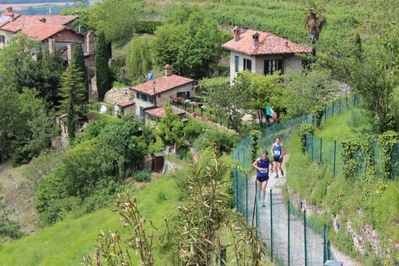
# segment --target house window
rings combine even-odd
[[[177,97],[188,98],[190,97],[190,92],[188,91],[184,91],[186,92],[177,92],[177,96],[176,94]]]
[[[140,114],[141,116],[145,116],[145,113],[143,109],[145,108],[142,106],[140,106]]]
[[[149,100],[152,105],[154,102],[154,97],[150,97]]]
[[[147,95],[142,94],[142,99],[143,101],[147,101]]]
[[[0,43],[4,43],[5,45],[5,36],[4,35],[0,35]]]
[[[140,99],[140,93],[138,92],[136,92],[136,98],[139,99]]]
[[[251,72],[252,68],[252,60],[244,58],[243,61],[243,69],[246,70],[250,70]]]
[[[265,60],[264,63],[264,73],[265,75],[268,74],[272,75],[275,71],[281,70],[281,74],[282,73],[283,61],[282,59],[276,59],[274,60]]]
[[[237,56],[235,56],[235,72],[238,72],[239,70],[239,57]]]

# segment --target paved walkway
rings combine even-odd
[[[259,230],[259,234],[269,249],[272,243],[270,239],[273,239],[273,245],[274,256],[278,256],[288,266],[288,230],[290,230],[290,265],[305,265],[305,253],[303,227],[304,229],[303,220],[292,214],[290,216],[290,226],[288,229],[288,214],[287,205],[282,198],[282,189],[286,181],[286,176],[275,178],[275,173],[272,173],[267,186],[266,203],[266,207],[262,207],[258,199],[256,209],[254,208],[256,176],[252,176],[249,183],[248,198],[248,220],[249,224],[258,224]],[[307,250],[307,266],[320,266],[324,265],[323,260],[323,237],[311,229],[307,227],[307,237],[308,241]],[[333,247],[331,247],[335,260],[343,262],[344,266],[360,266],[363,265]],[[270,214],[270,190],[272,190],[273,196],[272,217]],[[258,212],[258,216],[253,216],[254,209]],[[286,174],[285,164],[283,164],[283,169]],[[273,235],[271,235],[271,227],[273,227]],[[283,159],[288,160],[288,155]],[[251,220],[255,217],[254,221]]]

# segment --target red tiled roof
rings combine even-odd
[[[194,82],[194,80],[192,79],[173,74],[169,76],[165,76],[155,79],[156,80],[151,80],[133,87],[130,87],[131,90],[142,93],[152,96],[178,87],[181,86]],[[155,92],[154,90],[155,87]]]
[[[244,32],[241,32],[239,41],[235,41],[234,38],[226,43],[222,44],[222,48],[233,51],[249,55],[260,55],[283,54],[306,53],[311,53],[312,49],[303,45],[298,44],[270,33],[253,30],[249,29]],[[257,33],[259,34],[259,42],[255,47],[254,44],[253,35]]]
[[[157,108],[153,108],[146,110],[144,110],[145,113],[153,117],[157,118],[161,118],[165,116],[166,114],[166,112],[164,108],[160,107],[155,107]],[[174,108],[173,107],[173,112],[176,114],[181,115],[185,113],[185,111]]]
[[[48,38],[65,29],[65,26],[55,25],[50,25],[42,23],[42,24],[31,25],[30,27],[22,29],[21,33],[24,33],[29,36],[37,38],[38,39],[36,40],[43,41]]]
[[[13,14],[14,17],[14,20],[20,17],[22,15],[15,13],[9,12],[5,12],[0,15],[0,27],[1,27],[6,24],[10,22],[10,18]]]
[[[135,102],[127,101],[126,102],[118,103],[117,105],[122,108],[125,107],[130,106],[135,104]]]
[[[71,16],[49,15],[35,15],[31,16],[20,16],[12,22],[10,22],[6,24],[1,26],[1,30],[9,31],[14,33],[32,26],[45,25],[51,25],[64,26],[78,18],[79,16],[75,15]],[[45,21],[45,22],[40,21],[42,20]]]

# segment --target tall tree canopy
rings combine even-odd
[[[181,5],[178,9],[164,25],[157,28],[155,32],[155,37],[151,44],[151,49],[153,57],[153,64],[162,69],[167,64],[171,65],[177,72],[177,74],[197,78],[204,76],[209,76],[209,72],[210,64],[217,62],[223,52],[220,46],[226,39],[221,31],[217,28],[217,23],[201,8],[197,5],[189,7],[185,5]]]
[[[308,32],[309,41],[313,44],[314,44],[319,40],[319,36],[322,30],[326,23],[326,19],[323,13],[324,12],[322,8],[318,6],[316,2],[313,0],[308,0],[308,5],[309,5],[305,12],[304,27]]]
[[[397,66],[399,61],[399,35],[394,25],[392,28],[387,27],[386,32],[380,39],[371,41],[365,46],[360,47],[358,39],[354,37],[349,41],[343,41],[343,38],[336,38],[336,42],[331,42],[325,49],[322,57],[318,57],[324,66],[330,67],[334,78],[342,81],[350,85],[354,91],[361,94],[363,101],[363,107],[367,112],[375,132],[382,133],[388,130],[397,130],[399,114],[397,113],[398,107],[398,103],[394,95],[394,91],[399,85],[399,79],[397,78],[398,70]]]
[[[87,70],[85,63],[85,60],[82,47],[81,44],[77,44],[74,50],[72,59],[71,64],[73,64],[77,71],[77,73],[80,77],[85,89],[83,90],[85,100],[87,103],[89,96],[89,90],[88,86],[89,86]]]
[[[104,32],[106,40],[113,43],[118,46],[122,46],[132,39],[133,35],[136,31],[138,26],[138,16],[137,11],[139,7],[144,5],[145,1],[139,0],[140,1],[118,0],[104,0],[96,2],[95,6],[91,10],[89,16],[88,24],[90,28],[95,29],[96,32]]]
[[[103,32],[101,32],[98,37],[97,48],[96,46],[95,65],[96,82],[98,95],[98,100],[102,101],[104,98],[106,92],[111,89],[111,77],[109,67],[109,56],[107,48],[107,44],[105,40],[105,36]]]
[[[148,35],[141,36],[136,36],[131,40],[129,48],[126,59],[126,64],[128,72],[131,78],[135,78],[139,77],[142,73],[146,73],[152,69],[152,64],[150,50],[149,46],[150,40]]]

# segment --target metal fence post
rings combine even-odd
[[[324,264],[327,260],[327,244],[326,229],[326,224],[324,224],[323,233],[323,262]]]
[[[320,163],[322,163],[322,139],[320,139]]]
[[[248,177],[246,174],[246,196],[245,194],[246,200],[246,206],[245,210],[246,218],[246,223],[248,223],[248,186],[249,188],[248,181]]]
[[[306,210],[305,208],[303,216],[304,222],[304,252],[305,266],[307,266],[307,262],[308,258],[307,253],[307,225],[306,214]]]
[[[270,256],[271,261],[273,261],[274,246],[273,235],[273,221],[272,216],[273,218],[272,205],[272,189],[270,189],[270,226],[270,233],[271,237]]]
[[[336,170],[336,141],[334,141],[334,148],[333,163],[333,176],[335,176]]]
[[[314,161],[313,152],[313,140],[314,136],[313,135],[309,135],[311,136],[311,157],[312,163]]]
[[[288,262],[287,266],[290,266],[290,202],[289,200],[287,204],[288,214],[288,222],[287,220],[288,224],[287,226],[288,232],[288,240],[287,238],[288,244],[287,242],[288,246],[287,254],[288,258]]]

